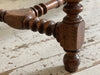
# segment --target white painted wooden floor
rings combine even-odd
[[[10,27],[3,23],[0,23],[0,75],[100,75],[99,69],[100,69],[100,28],[100,0],[82,0],[84,1],[80,3],[82,3],[84,7],[84,11],[81,14],[86,23],[85,40],[85,41],[80,53],[79,54],[81,61],[81,63],[79,67],[79,71],[78,71],[75,73],[71,74],[65,71],[64,68],[63,62],[63,57],[65,53],[53,36],[49,37],[45,35],[42,35],[37,32],[35,33],[29,30],[23,30],[25,31],[20,30],[16,30]],[[0,0],[0,8],[9,9],[15,9],[24,8],[32,6],[41,2],[47,2],[47,0]],[[62,19],[65,15],[66,14],[62,11],[61,11],[63,7],[59,7],[61,8],[51,10],[47,13],[50,15],[46,15],[41,18],[46,18],[49,20],[53,20],[57,22],[58,21],[62,21]],[[59,11],[56,13],[54,12]],[[54,17],[51,17],[52,16]]]

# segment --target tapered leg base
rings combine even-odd
[[[76,53],[72,53],[70,52],[69,54],[69,51],[67,55],[66,53],[64,57],[64,62],[65,68],[67,71],[73,73],[71,72],[76,72],[78,69],[79,63],[80,65],[79,57]]]

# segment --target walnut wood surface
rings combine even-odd
[[[68,50],[73,51],[81,48],[82,44],[83,44],[84,36],[84,32],[85,26],[83,25],[85,25],[84,21],[79,22],[81,23],[71,24],[67,24],[63,22],[58,24],[56,28],[56,36],[57,40],[61,43],[59,44],[65,49],[63,50]]]
[[[54,36],[63,48],[66,53],[63,60],[64,60],[65,68],[66,70],[70,72],[74,72],[77,71],[78,67],[80,63],[79,56],[77,54],[79,51],[84,41],[84,37],[85,23],[81,16],[79,16],[79,14],[83,9],[83,7],[79,2],[83,0],[53,0],[49,2],[44,4],[45,3],[41,3],[38,5],[34,5],[36,6],[28,8],[13,10],[0,10],[0,21],[7,23],[8,25],[14,28],[19,29],[30,29],[35,32],[37,31],[42,34],[44,33],[49,36],[51,35],[55,35]],[[54,21],[49,21],[45,19],[41,19],[37,18],[47,13],[47,11],[53,8],[56,8],[60,6],[65,3],[66,3],[63,9],[63,10],[67,15],[64,17],[62,22],[55,23]]]
[[[46,3],[41,3],[38,5],[36,5],[30,8],[34,9],[32,10],[35,11],[35,15],[38,17],[39,17],[47,13],[47,11],[53,8],[57,8],[64,4],[65,3],[64,0],[52,0]]]
[[[61,6],[63,3],[64,5],[64,0],[53,0],[45,4],[48,9],[48,10],[53,8],[57,8]]]
[[[21,10],[17,9],[19,10],[14,10],[6,11],[6,14],[4,16],[4,22],[11,26],[11,27],[19,29],[23,29],[23,20],[27,18],[27,19],[30,18],[31,18],[35,16],[35,13],[31,10],[33,9],[19,9]]]
[[[33,7],[21,9],[11,10],[0,10],[0,21],[4,21],[6,23],[10,26],[17,29],[25,29],[25,27],[24,26],[28,23],[26,22],[35,17],[39,17],[47,13],[47,11],[53,8],[55,8],[59,7],[64,4],[64,1],[62,0],[52,0],[52,1],[45,3],[41,3],[38,5],[36,5]]]
[[[76,53],[78,52],[67,52],[67,54],[65,54],[64,59],[65,60],[63,60],[65,65],[65,69],[70,72],[74,72],[77,71],[78,67],[80,63],[79,57]]]
[[[70,72],[74,72],[77,71],[79,64],[80,64],[79,57],[77,54],[77,53],[81,47],[84,41],[84,37],[85,23],[83,19],[82,21],[82,17],[78,15],[83,9],[83,6],[80,4],[78,3],[82,0],[65,0],[65,2],[67,2],[63,9],[66,14],[68,14],[64,17],[63,21],[56,26],[56,36],[55,36],[60,43],[60,44],[67,53],[65,54],[64,59],[65,69]]]
[[[54,32],[55,26],[57,24],[53,21],[48,21],[45,19],[40,19],[37,17],[33,18],[29,21],[29,29],[31,29],[33,31],[39,31],[39,33],[43,34],[44,33],[49,36],[53,34]]]

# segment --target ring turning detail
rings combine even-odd
[[[83,9],[83,7],[79,2],[83,0],[52,0],[46,3],[41,3],[38,5],[32,6],[34,7],[20,9],[14,10],[6,10],[0,9],[0,21],[5,23],[14,28],[22,30],[27,29],[27,30],[31,29],[34,32],[38,31],[38,32],[42,34],[44,33],[49,36],[52,35],[54,36],[66,53],[63,60],[65,67],[66,70],[70,72],[74,72],[78,70],[78,67],[80,63],[80,60],[78,55],[77,53],[82,49],[80,49],[83,44],[84,40],[85,24],[84,20],[82,18],[79,14]],[[67,15],[63,18],[62,22],[58,22],[56,23],[53,21],[49,21],[45,19],[40,19],[39,17],[43,15],[47,14],[48,10],[52,10],[50,9],[61,7],[59,6],[64,5],[63,10]]]

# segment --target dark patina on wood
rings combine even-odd
[[[35,32],[37,31],[42,34],[44,33],[49,36],[51,35],[55,35],[54,36],[63,48],[66,53],[64,57],[64,61],[63,59],[65,65],[65,69],[70,72],[74,72],[77,71],[78,67],[80,63],[79,56],[77,54],[79,51],[84,41],[84,37],[85,23],[81,16],[79,14],[83,9],[83,7],[79,2],[83,0],[53,0],[47,3],[41,3],[38,5],[33,6],[33,7],[21,9],[13,10],[2,10],[1,8],[0,13],[0,21],[3,22],[7,23],[10,26],[17,29],[30,29]],[[67,15],[64,17],[62,22],[58,22],[56,23],[53,21],[49,21],[45,19],[41,19],[37,18],[39,17],[46,14],[48,10],[49,10],[53,8],[57,8],[61,6],[62,5],[64,4],[65,4],[65,5],[63,9],[63,10]]]

